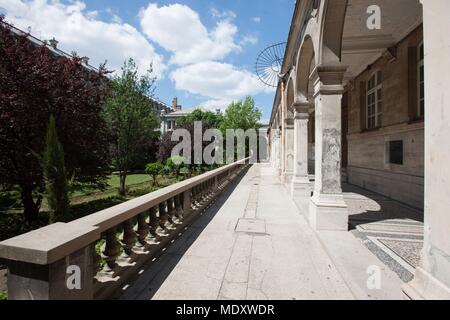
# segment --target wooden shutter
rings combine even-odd
[[[366,91],[366,83],[367,82],[364,81],[360,82],[360,125],[361,131],[363,131],[367,129],[367,118]]]
[[[408,114],[410,122],[418,118],[418,56],[417,47],[409,47],[408,50]]]

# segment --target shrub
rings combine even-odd
[[[43,169],[45,180],[47,199],[50,210],[50,222],[64,221],[65,215],[66,217],[70,205],[68,192],[69,194],[68,180],[64,157],[63,148],[58,138],[56,128],[55,118],[51,115],[47,131],[46,148],[43,158]]]
[[[184,161],[185,163],[185,158],[180,156],[175,156],[170,158],[169,158],[166,163],[166,167],[172,172],[174,172],[177,179],[178,179],[180,175],[180,171],[185,167]]]
[[[152,177],[153,181],[153,185],[158,185],[158,183],[157,179],[160,174],[163,173],[164,169],[164,167],[161,163],[157,162],[153,163],[151,163],[146,166],[146,173],[150,175]]]

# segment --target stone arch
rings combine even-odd
[[[297,94],[299,98],[306,98],[307,100],[308,95],[310,70],[313,63],[315,56],[314,44],[312,38],[308,35],[306,35],[303,41],[297,58],[296,89]]]
[[[328,65],[339,64],[341,61],[342,47],[342,41],[344,29],[345,19],[348,2],[348,0],[322,0],[320,11],[319,23],[320,27],[319,49],[318,51],[319,55],[317,58],[317,65]]]

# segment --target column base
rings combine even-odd
[[[284,172],[283,174],[282,172],[281,178],[281,182],[284,184],[289,185],[292,181],[293,177],[293,173],[291,172]]]
[[[342,194],[334,195],[315,194],[310,200],[309,207],[309,220],[312,228],[317,231],[321,230],[336,231],[348,231],[348,207],[345,202]]]
[[[402,288],[403,291],[407,297],[413,300],[450,300],[450,289],[445,285],[423,269],[418,267],[415,272],[415,278],[409,283],[405,284]]]
[[[311,183],[307,177],[303,178],[298,178],[294,177],[291,184],[291,197],[294,198],[310,198],[311,196],[312,191],[312,187]]]

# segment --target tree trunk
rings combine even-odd
[[[126,196],[126,180],[127,174],[124,170],[124,172],[120,172],[120,179],[119,194],[122,196]]]
[[[33,222],[37,220],[38,218],[39,211],[40,207],[40,200],[36,203],[34,202],[33,197],[33,189],[29,187],[23,187],[22,185],[21,192],[22,201],[24,208],[24,214],[27,221],[28,222]]]

